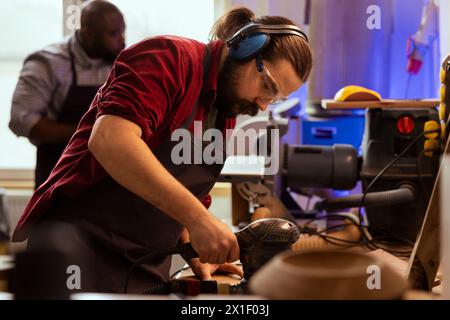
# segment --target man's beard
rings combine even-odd
[[[259,108],[257,104],[243,99],[239,98],[237,94],[238,78],[238,70],[241,65],[240,63],[235,61],[229,56],[227,56],[218,80],[217,97],[214,104],[225,117],[232,118],[240,114],[247,114],[254,117],[258,112]]]
[[[93,51],[97,53],[101,59],[107,63],[111,64],[114,63],[118,56],[120,52],[114,52],[105,48],[101,43],[99,39],[98,41],[94,42],[94,44]]]
[[[110,64],[114,63],[118,56],[118,54],[110,52],[104,52],[102,55],[102,60]]]

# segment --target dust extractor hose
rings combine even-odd
[[[415,190],[413,186],[409,185],[401,185],[398,189],[379,192],[368,193],[364,196],[364,200],[362,206],[366,207],[371,206],[383,206],[400,204],[409,202],[414,200],[415,196]],[[316,204],[316,210],[336,210],[355,207],[359,207],[364,194],[358,194],[340,198],[325,200]]]

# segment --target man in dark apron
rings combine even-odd
[[[72,81],[65,99],[62,105],[57,121],[60,123],[70,126],[76,126],[80,120],[82,116],[87,110],[100,86],[82,86],[78,84],[73,52],[72,52],[70,40],[68,46],[68,50],[70,58],[70,72],[72,76]],[[68,142],[66,142],[54,144],[45,144],[37,146],[37,153],[35,173],[35,188],[39,187],[48,177],[53,168],[56,164]]]
[[[220,147],[215,155],[223,161],[211,162],[204,158],[207,142],[200,138],[203,133],[196,130],[196,124],[219,130],[222,135],[215,143],[226,138],[226,131],[234,128],[237,114],[254,114],[298,89],[308,76],[312,61],[307,39],[299,33],[292,36],[277,31],[275,45],[259,48],[267,55],[240,61],[233,56],[223,40],[253,21],[267,25],[294,24],[289,19],[277,17],[255,18],[249,9],[238,8],[225,15],[216,25],[214,32],[216,39],[207,45],[183,37],[167,36],[148,38],[123,51],[117,59],[105,84],[97,93],[88,111],[82,118],[78,128],[49,178],[34,194],[15,230],[12,240],[21,241],[28,238],[32,246],[34,240],[30,233],[40,223],[49,221],[70,223],[80,229],[86,240],[86,252],[94,266],[91,271],[95,275],[92,285],[99,292],[123,292],[127,273],[137,259],[150,252],[167,252],[181,243],[191,242],[200,257],[189,261],[195,273],[205,279],[218,269],[243,274],[229,263],[238,259],[239,253],[236,237],[226,225],[209,213],[203,202],[212,188],[222,168],[225,152]],[[150,260],[136,269],[129,284],[128,292],[141,293],[154,284],[167,281],[169,277],[170,257]],[[189,155],[183,154],[181,163],[174,151],[181,141],[173,136],[181,130],[188,131]]]
[[[82,116],[88,109],[97,91],[104,82],[110,69],[111,65],[119,53],[124,47],[123,33],[125,28],[123,16],[115,6],[107,2],[98,0],[89,3],[81,12],[81,28],[69,40],[61,44],[56,44],[34,53],[26,58],[13,98],[10,127],[17,135],[28,137],[37,147],[37,153],[35,173],[35,188],[39,187],[48,177],[74,132]]]

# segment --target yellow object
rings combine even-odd
[[[434,139],[429,139],[425,141],[424,146],[424,155],[428,157],[432,157],[434,151],[438,151],[439,145],[438,141]]]
[[[217,293],[220,295],[229,295],[230,293],[230,285],[226,283],[217,283]]]
[[[446,86],[444,85],[442,85],[440,89],[440,96],[441,102],[444,102],[445,100],[445,93],[446,89],[445,91]]]
[[[5,242],[7,241],[3,242],[0,242],[0,255],[8,255],[9,253],[9,242]]]
[[[438,122],[434,121],[427,121],[424,126],[424,130],[425,132],[430,131],[435,131],[437,132],[429,133],[425,133],[425,137],[428,139],[435,139],[439,136],[439,132],[440,128]]]
[[[380,94],[374,91],[364,87],[352,85],[344,87],[338,91],[335,95],[334,99],[341,102],[346,101],[380,101],[382,98]]]
[[[446,123],[443,121],[441,121],[441,139],[444,140],[446,131]]]
[[[439,111],[439,119],[445,121],[446,121],[447,116],[446,115],[446,105],[443,101],[441,104],[440,102]]]
[[[440,80],[442,84],[444,84],[446,80],[446,73],[444,69],[441,69],[440,72]]]

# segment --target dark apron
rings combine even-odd
[[[127,273],[134,261],[143,255],[153,251],[159,252],[171,249],[177,245],[184,227],[160,210],[121,186],[109,176],[78,199],[59,198],[45,219],[70,222],[76,225],[89,239],[90,255],[94,265],[93,269],[94,277],[93,290],[100,292],[123,292]],[[222,169],[223,164],[186,164],[174,165],[171,159],[171,150],[178,141],[170,141],[170,136],[166,141],[162,142],[160,146],[152,151],[165,168],[196,197],[201,200],[207,195],[214,185]],[[150,261],[134,271],[128,287],[128,292],[141,293],[155,284],[168,281],[171,262],[171,257],[167,256],[163,261]],[[198,99],[190,115],[181,128],[188,128],[194,119],[199,103]],[[205,144],[196,142],[192,139],[192,155],[195,148],[200,148],[199,152],[203,151]],[[209,66],[209,54],[207,49],[204,66],[204,80]],[[219,128],[224,128],[224,121]]]
[[[57,120],[58,122],[73,125],[77,125],[84,114],[88,109],[100,86],[79,86],[77,83],[77,76],[73,53],[71,49],[70,40],[68,44],[68,49],[70,57],[70,63],[72,75],[72,81],[67,95],[61,108],[60,114]],[[37,147],[37,153],[35,175],[35,188],[37,188],[46,181],[61,155],[68,142],[64,143],[58,144],[47,144]]]

